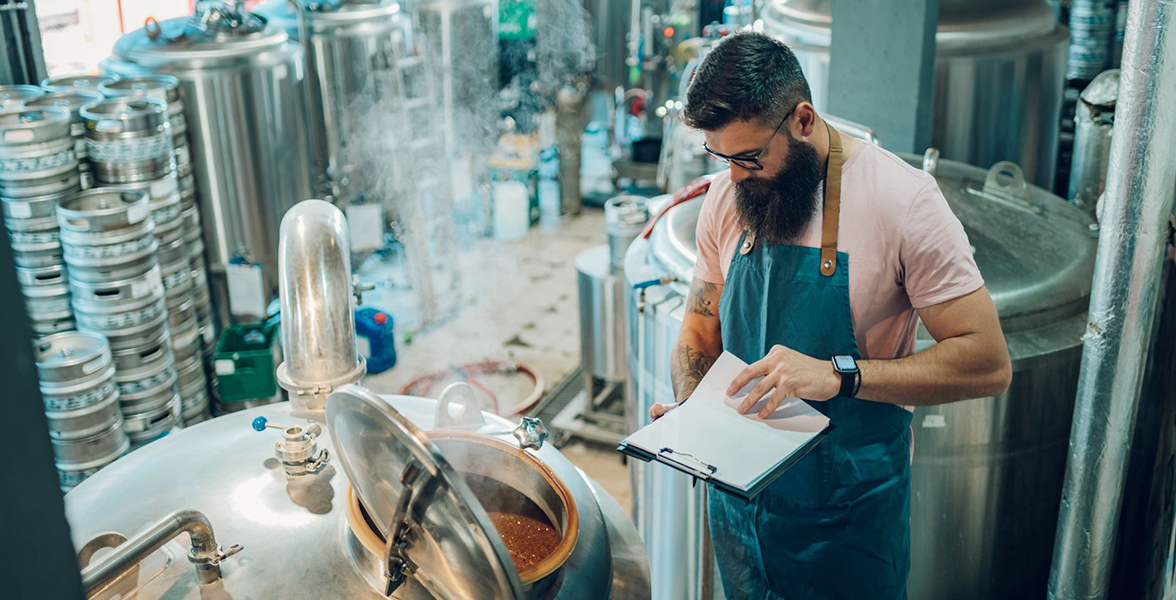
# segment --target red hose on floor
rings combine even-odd
[[[545,387],[544,378],[533,369],[520,363],[508,361],[487,360],[455,366],[448,369],[435,371],[418,376],[400,389],[401,395],[427,396],[435,383],[445,378],[456,375],[462,378],[468,383],[488,395],[491,399],[493,413],[508,417],[527,413],[540,399]],[[509,375],[520,373],[528,375],[534,382],[534,389],[528,397],[508,414],[501,414],[497,395],[487,386],[475,377],[475,375],[498,374]]]

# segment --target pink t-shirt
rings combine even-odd
[[[849,284],[851,313],[859,351],[863,359],[896,359],[914,353],[917,330],[917,316],[914,309],[932,306],[974,292],[984,284],[966,235],[932,176],[907,164],[899,157],[875,146],[863,144],[843,164],[838,250],[849,254]],[[716,176],[705,199],[697,226],[698,258],[693,276],[710,283],[723,284],[742,231],[737,218],[729,170]],[[816,216],[795,244],[820,248],[821,214],[820,202]]]

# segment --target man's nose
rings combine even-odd
[[[730,178],[733,183],[737,183],[750,177],[751,173],[752,172],[733,163],[730,163]]]

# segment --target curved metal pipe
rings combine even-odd
[[[320,200],[307,200],[297,204],[287,212],[281,223],[278,255],[283,361],[277,372],[279,384],[291,394],[290,399],[296,414],[321,413],[332,390],[341,385],[358,382],[365,372],[365,361],[357,352],[348,227],[343,213],[333,205]]]
[[[1112,140],[1101,227],[1065,477],[1047,598],[1054,600],[1095,600],[1107,597],[1132,436],[1150,341],[1176,185],[1176,166],[1170,158],[1176,142],[1176,0],[1137,0],[1130,2],[1115,127],[1131,135],[1115,135]]]
[[[140,563],[148,556],[182,533],[189,533],[191,548],[188,559],[196,566],[198,581],[202,584],[214,583],[221,577],[219,562],[241,550],[241,546],[235,546],[223,553],[218,546],[211,524],[205,515],[196,510],[181,510],[172,513],[138,532],[135,536],[115,547],[112,551],[84,569],[81,574],[87,597],[92,597],[102,591],[125,573]]]

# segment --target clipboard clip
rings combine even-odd
[[[658,455],[660,459],[668,463],[672,463],[689,474],[698,479],[708,480],[718,469],[714,466],[703,462],[690,454],[678,452],[668,447],[663,447],[658,450]]]

